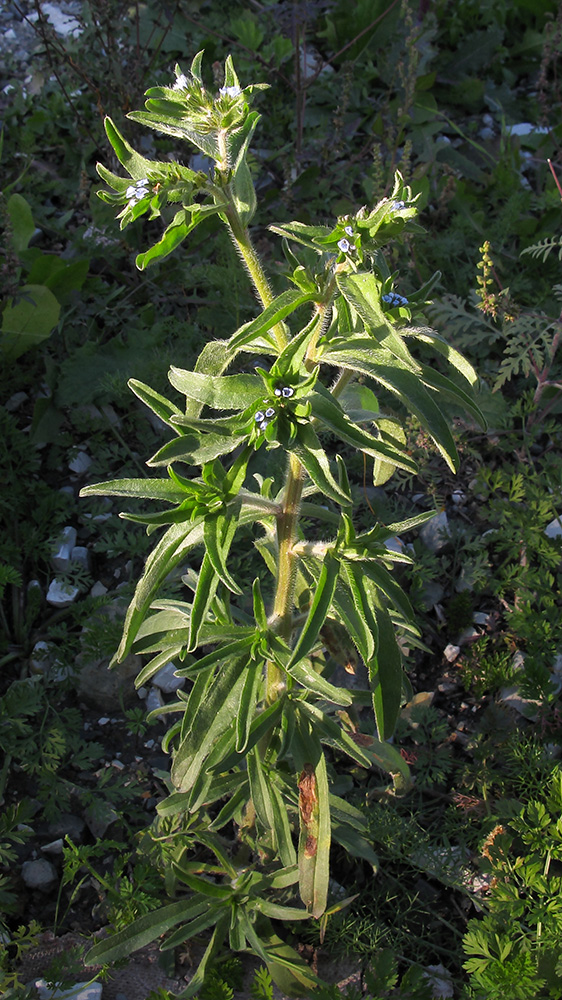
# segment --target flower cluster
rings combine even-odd
[[[351,244],[347,238],[343,238],[338,241],[337,245],[341,252],[347,253],[356,249],[355,245]],[[353,237],[354,234],[353,229],[350,225],[346,225],[344,229],[346,236]]]
[[[260,430],[264,431],[267,427],[271,420],[276,414],[274,407],[269,407],[264,411],[259,410],[255,412],[254,419]]]
[[[382,301],[386,304],[390,306],[391,308],[408,305],[408,299],[395,292],[390,292],[382,295]]]
[[[129,207],[131,207],[135,205],[148,195],[150,191],[148,179],[144,178],[135,182],[126,189],[126,195]]]

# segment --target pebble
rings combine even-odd
[[[91,457],[84,451],[80,450],[75,455],[68,463],[68,469],[78,475],[82,475],[86,473],[92,463]]]
[[[158,671],[152,678],[152,684],[165,693],[171,694],[181,688],[185,685],[185,678],[181,677],[177,677],[175,672],[178,667],[173,662],[169,662]]]
[[[25,401],[29,398],[26,392],[21,391],[13,394],[4,405],[4,408],[9,412],[14,412],[18,410]],[[7,33],[4,33],[4,39],[7,40]]]
[[[449,643],[445,648],[443,654],[446,660],[452,663],[459,656],[460,652],[460,646]]]
[[[28,888],[43,890],[50,888],[57,879],[57,874],[53,865],[48,861],[44,859],[23,862],[21,872],[23,881]]]
[[[481,632],[477,629],[471,626],[463,630],[463,631],[458,638],[458,645],[462,646],[481,636]]]
[[[120,818],[117,813],[107,802],[99,801],[93,806],[88,807],[85,811],[84,816],[87,825],[92,835],[96,839],[102,839],[108,828]]]
[[[45,673],[52,664],[54,655],[55,647],[53,643],[49,643],[40,639],[34,646],[32,650],[29,662],[30,669],[34,673]]]
[[[79,588],[65,581],[55,577],[50,583],[46,597],[47,602],[52,606],[60,609],[67,607],[75,601],[79,594]]]
[[[100,717],[98,720],[98,725],[103,726],[107,725],[110,721],[110,717]]]
[[[67,835],[74,843],[81,843],[82,841],[86,825],[82,817],[69,813],[62,813],[59,817],[50,823],[47,829],[48,835],[56,839],[64,839]]]
[[[448,544],[449,538],[449,527],[447,515],[445,511],[440,511],[432,520],[425,523],[420,530],[420,537],[426,547],[431,551],[436,553],[440,551]]]
[[[35,981],[34,986],[38,994],[39,1000],[101,1000],[103,987],[101,983],[97,982],[94,983],[88,982],[77,983],[70,987],[60,988],[47,983],[46,979],[39,979]]]
[[[56,840],[42,846],[41,849],[45,853],[58,855],[63,853],[64,842],[62,838]]]
[[[76,544],[77,537],[77,533],[75,528],[71,526],[66,526],[59,535],[54,545],[51,557],[51,563],[53,570],[61,572],[66,572],[70,568],[72,551]]]
[[[560,537],[562,534],[562,516],[558,516],[550,522],[544,530],[546,536],[552,539]]]
[[[108,592],[108,588],[103,585],[100,581],[96,581],[92,587],[90,591],[90,596],[95,598],[103,596]]]

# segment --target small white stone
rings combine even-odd
[[[64,572],[68,570],[70,565],[72,548],[76,545],[77,533],[75,528],[71,526],[66,526],[59,535],[54,545],[51,558],[51,565],[55,571]]]
[[[544,531],[545,535],[552,539],[562,536],[562,516],[558,516],[548,524]]]
[[[475,625],[486,626],[488,623],[490,617],[488,613],[484,612],[475,612],[473,615],[473,622]]]
[[[42,846],[41,850],[46,853],[58,855],[63,853],[64,840],[60,838],[56,840]]]
[[[173,662],[169,662],[154,675],[151,680],[152,684],[165,693],[171,694],[181,688],[185,685],[185,678],[176,676],[175,672],[177,668]]]
[[[68,462],[68,466],[71,471],[78,475],[82,475],[86,473],[92,463],[91,457],[84,450],[79,450],[72,459]]]
[[[100,581],[96,581],[92,587],[90,591],[90,596],[96,598],[104,595],[108,592],[108,588],[105,587]]]
[[[21,391],[13,394],[4,405],[5,409],[10,412],[16,412],[21,406],[28,398],[27,393]],[[8,34],[6,31],[4,38],[8,38]]]
[[[405,544],[399,537],[395,536],[390,538],[385,541],[385,546],[388,550],[396,552],[402,554],[405,548]]]
[[[103,726],[107,725],[110,721],[110,717],[102,717],[98,719],[98,725]]]
[[[148,694],[148,690],[145,686],[141,686],[137,691],[137,694],[140,700],[144,700],[146,699]]]
[[[111,762],[111,766],[118,770],[124,770],[125,768],[125,764],[121,761],[115,758]]]
[[[23,862],[21,872],[23,881],[28,888],[37,889],[45,889],[50,887],[57,879],[57,874],[53,865],[48,861],[44,859]]]
[[[445,648],[443,654],[446,660],[452,663],[459,656],[460,652],[460,646],[449,643]]]
[[[51,582],[46,597],[47,603],[56,608],[65,608],[74,602],[79,594],[79,588],[55,577]]]

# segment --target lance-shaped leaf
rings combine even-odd
[[[273,300],[259,316],[241,327],[233,334],[228,343],[228,351],[237,351],[250,344],[263,335],[302,305],[307,302],[311,301],[313,297],[312,293],[303,294],[299,289],[288,289]]]
[[[356,613],[360,616],[371,639],[368,643],[369,655],[368,660],[375,656],[378,640],[378,627],[372,601],[372,591],[366,584],[363,567],[347,559],[342,565],[343,577],[348,586]]]
[[[454,404],[472,414],[477,423],[485,430],[486,426],[485,418],[471,396],[450,379],[435,369],[423,365],[422,372],[422,378],[423,382],[441,396],[449,400]]]
[[[215,572],[219,578],[232,593],[240,595],[242,591],[228,570],[226,563],[237,526],[238,520],[235,509],[231,507],[228,514],[220,512],[213,516],[208,515],[204,522],[204,541],[206,553]]]
[[[220,578],[213,565],[211,557],[206,551],[200,568],[197,587],[193,600],[189,628],[189,639],[187,649],[191,651],[198,647],[200,628],[206,618],[216,593]]]
[[[182,413],[177,406],[147,385],[135,379],[130,379],[127,383],[129,387],[138,398],[154,412],[157,417],[174,430],[177,435],[183,433],[179,427],[171,422],[172,415]]]
[[[229,727],[238,713],[241,694],[244,681],[244,659],[232,660],[224,666],[209,689],[205,691],[205,695],[198,707],[196,717],[191,720],[192,725],[189,731],[178,747],[172,766],[172,779],[176,788],[180,791],[190,790],[212,749],[219,738]]]
[[[339,289],[346,299],[354,308],[363,321],[367,330],[371,333],[381,347],[388,350],[407,365],[413,371],[420,371],[419,366],[408,349],[403,339],[385,315],[382,309],[380,300],[381,292],[381,286],[374,273],[362,273],[339,274],[336,278]]]
[[[223,455],[230,454],[246,437],[246,433],[205,433],[199,434],[189,432],[169,442],[157,451],[147,462],[148,467],[168,466],[173,462],[180,461],[190,465],[202,465]],[[177,421],[185,419],[180,414]]]
[[[96,944],[85,956],[85,965],[100,965],[128,958],[130,954],[155,940],[171,928],[188,919],[192,919],[209,909],[207,899],[195,898],[197,899],[183,899],[146,914],[135,920],[120,932]]]
[[[297,859],[296,852],[293,844],[291,830],[289,823],[287,804],[283,799],[279,790],[273,782],[270,785],[271,802],[273,810],[274,822],[274,828],[276,832],[277,851],[282,864],[287,868],[296,865]]]
[[[305,622],[295,645],[289,662],[287,666],[287,670],[306,657],[318,642],[319,634],[331,606],[333,596],[339,571],[339,562],[328,552],[325,556],[312,603]]]
[[[218,410],[243,410],[252,405],[263,393],[263,381],[259,376],[243,373],[225,376],[181,369],[171,366],[168,376],[170,383],[189,399]]]
[[[124,138],[115,125],[110,117],[106,117],[104,123],[106,133],[110,142],[119,161],[125,168],[134,180],[143,180],[147,178],[149,172],[154,170],[158,163],[147,159],[135,151]]]
[[[466,379],[473,389],[476,389],[480,381],[477,373],[468,360],[442,337],[429,328],[408,328],[403,331],[403,336],[419,340],[430,345],[448,360],[451,365]]]
[[[322,699],[338,705],[347,706],[353,704],[353,697],[347,689],[333,685],[314,669],[309,660],[304,659],[286,668],[288,673],[303,687],[312,692]]]
[[[372,596],[372,602],[377,623],[378,635],[377,651],[374,657],[366,663],[372,695],[373,705],[379,738],[383,740],[389,739],[393,734],[400,709],[403,675],[401,654],[397,643],[395,630],[390,617],[375,592]]]
[[[257,703],[260,698],[263,676],[262,670],[264,661],[251,659],[248,663],[244,685],[241,696],[239,712],[236,721],[236,752],[243,753],[246,749],[250,738],[251,726],[255,716]]]
[[[192,143],[206,155],[215,160],[220,160],[220,152],[216,132],[199,132],[191,127],[191,120],[187,111],[174,101],[156,97],[145,102],[147,111],[129,112],[127,117],[132,120],[163,133]],[[148,95],[161,92],[160,87],[147,91]]]
[[[342,569],[333,598],[334,608],[361,656],[366,661],[374,654],[376,647],[376,633],[374,636],[358,607],[348,582],[346,574]]]
[[[270,780],[269,775],[265,773],[264,767],[258,747],[254,746],[245,756],[247,764],[250,787],[251,797],[259,823],[264,831],[271,832],[275,839],[274,809],[270,792]]]
[[[272,225],[267,227],[273,232],[289,239],[300,243],[313,249],[318,253],[325,253],[325,248],[315,241],[328,237],[331,231],[328,226],[309,226],[299,222],[293,222],[280,225]]]
[[[319,918],[326,908],[329,877],[329,854],[331,838],[330,810],[326,763],[319,741],[309,731],[306,725],[307,732],[301,732],[310,759],[305,765],[299,777],[299,800],[300,832],[298,858],[299,870],[299,890],[301,898],[308,912],[315,918]]]
[[[345,442],[375,458],[382,459],[394,466],[399,467],[411,472],[415,472],[417,468],[416,463],[408,456],[405,446],[397,439],[392,442],[385,440],[383,436],[377,438],[352,422],[337,401],[333,398],[329,392],[324,392],[320,389],[309,397],[312,409],[312,415],[322,423],[324,427],[332,432]]]
[[[328,459],[315,432],[310,424],[299,424],[296,441],[291,445],[291,451],[301,463],[313,482],[321,493],[338,503],[348,505],[351,501],[351,497],[343,491],[334,478],[331,472]]]
[[[382,440],[388,445],[400,448],[405,448],[406,444],[406,434],[404,429],[399,422],[393,419],[385,418],[377,418],[376,422],[378,431]],[[373,468],[373,486],[383,486],[391,477],[395,470],[395,466],[386,459],[382,457],[376,457]]]
[[[163,478],[159,479],[126,479],[114,480],[86,486],[81,489],[79,495],[82,497],[95,495],[132,497],[159,500],[165,500],[171,503],[177,503],[186,499],[186,492],[168,479]]]
[[[187,524],[172,525],[166,532],[148,558],[145,567],[144,572],[137,585],[134,596],[126,613],[123,636],[112,663],[120,662],[129,652],[139,629],[145,619],[149,607],[156,592],[168,575],[182,559],[190,548],[202,542],[203,536],[202,518],[197,521]]]
[[[345,349],[329,349],[322,355],[322,361],[368,375],[383,385],[398,397],[409,410],[414,413],[430,434],[452,471],[456,471],[458,464],[458,456],[454,440],[447,421],[442,414],[433,398],[420,381],[419,377],[386,352],[369,350],[363,337],[359,340],[351,342]]]
[[[199,221],[197,217],[191,216],[182,208],[176,214],[165,230],[160,240],[148,250],[138,255],[135,262],[138,269],[143,270],[150,264],[166,257],[176,249],[191,231],[195,228]]]

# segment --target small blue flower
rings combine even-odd
[[[393,308],[408,305],[408,299],[394,292],[383,294],[382,299],[384,303],[389,305]]]
[[[261,423],[264,419],[265,414],[261,411],[257,411],[254,418],[256,423]]]
[[[268,407],[265,412],[265,417],[271,419],[274,415],[275,417],[275,411],[272,407]]]
[[[397,201],[393,201],[391,206],[394,211],[400,211],[406,208],[406,206],[405,202],[400,200],[395,200]]]
[[[147,178],[136,181],[126,189],[126,196],[131,207],[136,204],[149,194],[149,183]]]
[[[285,398],[290,398],[294,393],[294,389],[291,387],[284,387],[281,394]]]
[[[281,397],[282,393],[282,389],[280,387],[276,387],[278,388],[275,388],[274,393],[276,397]]]
[[[344,253],[348,253],[350,249],[350,242],[346,238],[342,238],[337,244],[338,248]]]
[[[346,226],[344,229],[344,231],[347,235],[351,237],[354,235],[353,232],[353,228],[350,226]]]

